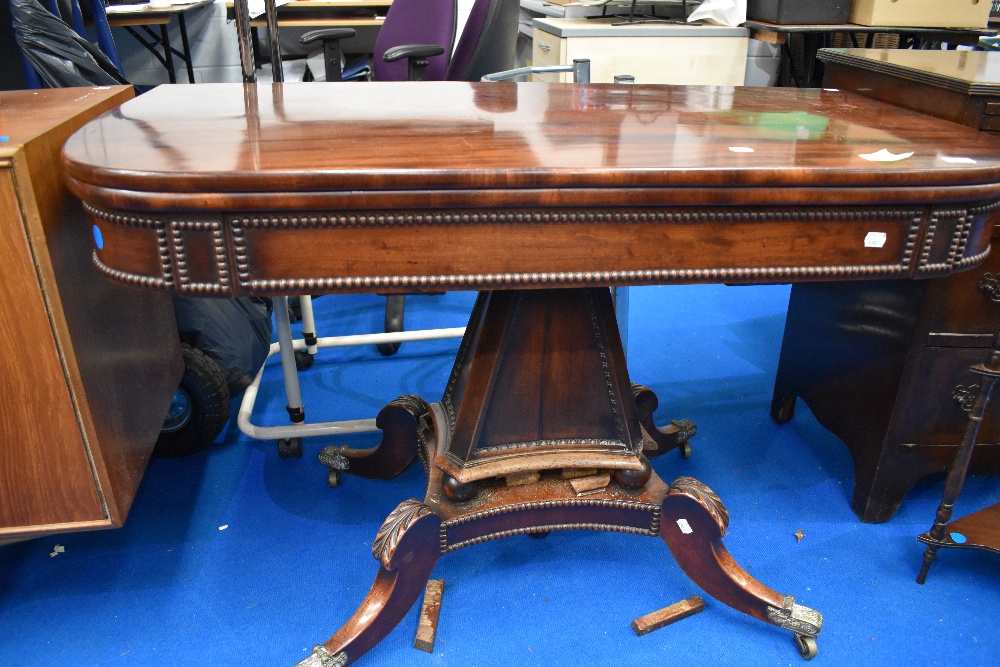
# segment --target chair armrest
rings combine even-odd
[[[351,28],[325,28],[307,32],[300,37],[299,41],[301,45],[307,45],[317,41],[337,40],[350,38],[356,35],[355,29]]]
[[[397,46],[386,50],[383,56],[383,60],[387,62],[394,62],[403,58],[424,58],[444,54],[444,46],[433,44],[411,44]]]
[[[324,74],[326,81],[330,82],[342,80],[342,67],[341,60],[343,56],[340,44],[341,40],[351,38],[357,34],[354,28],[324,28],[310,31],[300,36],[299,41],[301,45],[305,46],[315,42],[321,42],[323,48],[324,68]]]

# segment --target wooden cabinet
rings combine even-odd
[[[532,66],[571,65],[574,59],[585,58],[591,60],[591,81],[597,83],[612,83],[615,75],[633,75],[637,84],[653,83],[704,85],[744,85],[749,38],[749,30],[734,27],[657,24],[614,26],[609,23],[617,19],[597,20],[548,18],[534,20]],[[569,81],[572,75],[546,74],[533,77],[539,81]]]
[[[993,254],[979,267],[947,278],[901,283],[793,285],[771,414],[779,422],[790,420],[796,396],[803,399],[820,423],[844,441],[853,458],[857,475],[851,507],[864,522],[884,522],[895,513],[907,492],[921,477],[946,471],[961,440],[977,379],[968,367],[985,359],[1000,318],[1000,306],[991,297],[1000,295],[1000,255],[997,251],[1000,233],[994,232]],[[1000,53],[869,49],[823,49],[818,57],[826,63],[824,86],[851,91],[983,130],[1000,130]],[[983,423],[970,472],[1000,475],[1000,401],[993,401]]]
[[[897,49],[822,49],[817,56],[824,64],[824,86],[851,90],[875,99],[991,133],[1000,132],[1000,52]]]
[[[92,231],[81,203],[69,194],[63,183],[59,152],[66,138],[87,121],[133,97],[131,87],[0,92],[0,296],[0,543],[58,532],[120,526],[125,520],[183,368],[169,296],[127,288],[109,281],[91,263]]]

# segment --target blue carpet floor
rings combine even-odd
[[[363,600],[377,569],[370,547],[383,518],[403,499],[423,496],[423,473],[418,464],[391,482],[346,477],[339,488],[330,488],[315,455],[325,443],[375,446],[377,434],[306,440],[302,459],[279,459],[275,443],[248,439],[235,427],[236,399],[232,419],[212,449],[184,458],[152,460],[124,528],[57,536],[0,547],[0,665],[291,666],[336,630]],[[778,427],[768,415],[788,296],[788,286],[744,287],[632,287],[628,351],[632,380],[653,388],[660,398],[659,422],[688,417],[699,426],[689,461],[672,452],[652,462],[662,478],[692,475],[716,490],[732,518],[725,543],[736,560],[763,583],[825,614],[816,665],[1000,665],[1000,633],[994,616],[1000,605],[1000,555],[943,549],[924,587],[915,583],[923,549],[914,536],[928,529],[941,496],[942,478],[922,481],[888,524],[863,525],[849,509],[854,470],[846,447],[818,424],[801,401],[791,423]],[[446,581],[436,647],[432,655],[412,649],[418,608],[358,665],[487,667],[504,665],[802,665],[789,633],[740,614],[706,596],[704,612],[640,638],[629,628],[632,619],[701,592],[683,575],[659,539],[619,534],[567,532],[539,540],[522,535],[473,546],[441,558],[433,575]],[[406,344],[394,358],[383,358],[367,347],[322,351],[314,368],[302,375],[308,421],[371,418],[388,401],[405,392],[439,399],[457,346],[455,340]],[[316,300],[320,336],[379,329],[382,298],[333,296]],[[408,298],[407,328],[464,325],[473,294]],[[273,426],[286,421],[280,369],[272,359],[261,387],[253,422]],[[960,516],[1000,500],[1000,486],[995,479],[970,478],[956,511]]]

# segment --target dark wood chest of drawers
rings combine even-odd
[[[845,442],[855,462],[856,478],[851,508],[865,522],[885,522],[895,513],[909,489],[923,477],[946,470],[961,439],[977,377],[968,368],[984,358],[1000,318],[1000,305],[991,299],[1000,296],[1000,252],[995,252],[978,268],[946,278],[912,282],[799,284],[793,285],[771,412],[779,423],[791,419],[796,397],[803,399],[820,423]],[[1000,53],[864,49],[823,49],[818,56],[825,62],[824,87],[849,90],[903,107],[993,133],[1000,133]],[[1000,475],[1000,403],[993,403],[982,426],[971,473]]]

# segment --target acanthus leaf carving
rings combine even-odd
[[[373,546],[373,555],[385,568],[389,569],[397,547],[406,531],[420,518],[434,512],[429,507],[417,499],[409,499],[401,503],[387,517],[377,533]]]
[[[716,522],[720,529],[721,536],[726,536],[729,520],[729,514],[719,497],[706,485],[694,478],[681,476],[677,478],[670,484],[667,495],[684,495],[694,500],[704,507]]]

